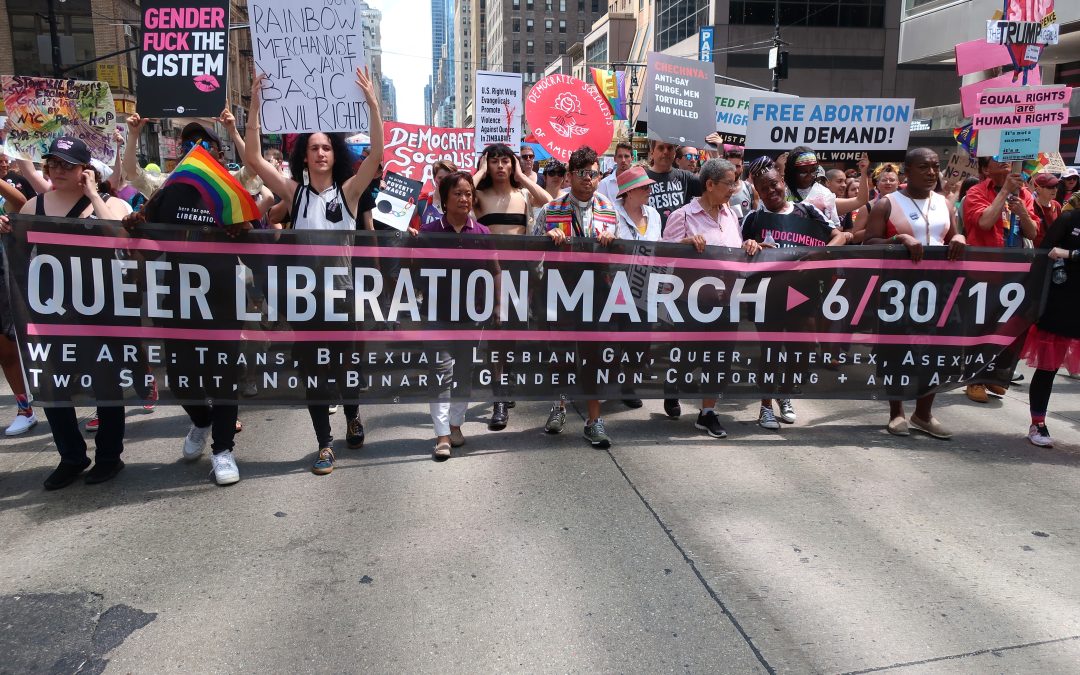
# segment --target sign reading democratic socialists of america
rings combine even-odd
[[[360,10],[356,0],[249,0],[249,17],[256,70],[269,76],[262,89],[261,116],[262,132],[269,134],[296,132],[369,132],[368,104],[361,90],[355,83],[357,68],[366,67],[367,60],[361,37]]]
[[[532,87],[526,101],[526,117],[533,134],[544,149],[561,162],[567,162],[572,152],[583,146],[588,146],[603,155],[609,148],[614,132],[611,110],[603,96],[595,87],[575,78],[561,74],[555,74],[544,78]]]
[[[856,161],[862,152],[870,152],[876,160],[902,160],[907,148],[915,99],[889,99],[803,98],[795,100],[781,100],[755,97],[751,99],[746,142],[746,147],[753,150],[784,151],[800,145],[812,147],[822,161]]]
[[[384,127],[385,141],[383,161],[386,170],[433,187],[431,165],[438,160],[447,160],[460,169],[473,173],[476,167],[476,154],[473,150],[475,131],[469,128],[443,128],[394,122],[385,122]]]
[[[139,62],[137,112],[144,117],[217,116],[226,104],[229,31],[229,0],[141,0],[142,17],[141,52]]]

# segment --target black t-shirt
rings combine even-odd
[[[185,184],[175,183],[158,190],[153,199],[146,204],[146,215],[148,222],[199,227],[216,224],[212,212],[206,205],[196,188]]]
[[[16,188],[28,200],[36,196],[36,192],[27,179],[20,174],[14,171],[9,171],[4,180]]]
[[[646,167],[646,172],[649,178],[656,181],[653,185],[648,204],[659,212],[661,219],[661,230],[665,227],[670,213],[686,204],[694,197],[702,194],[702,187],[700,179],[691,172],[676,168],[666,173],[658,173]]]
[[[770,232],[778,247],[783,248],[802,246],[825,246],[832,237],[832,230],[828,221],[820,211],[811,205],[802,202],[793,204],[793,211],[789,214],[777,214],[762,210],[752,211],[745,217],[742,227],[743,239],[763,242]]]
[[[1071,259],[1064,261],[1065,283],[1055,283],[1053,273],[1043,314],[1038,323],[1039,328],[1068,338],[1080,338],[1080,312],[1076,311],[1077,298],[1080,298],[1080,261]],[[1041,248],[1048,249],[1058,247],[1070,250],[1080,249],[1080,211],[1066,211],[1054,221],[1042,242]]]

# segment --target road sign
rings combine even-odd
[[[699,61],[713,62],[713,56],[715,29],[713,26],[699,28]]]

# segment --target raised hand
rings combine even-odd
[[[135,112],[127,118],[126,122],[131,133],[138,134],[149,120],[147,118],[143,118]]]
[[[220,123],[230,131],[235,128],[236,121],[235,117],[227,105],[222,111],[217,120]]]

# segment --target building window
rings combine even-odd
[[[534,4],[533,0],[527,0],[526,5],[526,9],[529,10],[533,10],[534,8]]]
[[[513,0],[512,3],[512,8],[515,9],[520,9],[520,0]]]
[[[545,3],[545,11],[548,13],[552,12],[552,7],[553,5],[552,0],[546,0]]]
[[[560,20],[559,23],[559,32],[562,33],[566,33],[566,21],[564,20]]]
[[[520,54],[521,44],[520,40],[513,40],[512,47],[512,54]]]
[[[566,0],[560,0],[559,5],[559,11],[561,12],[565,12],[566,10]]]
[[[606,66],[608,58],[607,39],[606,36],[593,42],[586,47],[586,57],[587,65],[592,66]]]
[[[592,0],[591,7],[592,7],[592,11],[595,15],[595,13],[599,13],[599,0]]]
[[[513,18],[512,21],[512,32],[516,33],[520,32],[521,22],[520,18]]]
[[[885,0],[837,0],[827,3],[822,0],[781,0],[779,14],[781,26],[842,27],[859,27],[884,28]],[[730,6],[729,23],[739,25],[774,25],[775,0],[732,0]],[[663,4],[669,4],[671,0],[666,0]]]
[[[514,61],[513,64],[511,73],[512,72],[517,73],[521,72],[521,65],[520,61]]]
[[[534,20],[532,19],[527,19],[526,22],[526,31],[529,32],[533,32],[534,26]]]
[[[545,43],[545,55],[553,55],[553,46],[552,42],[548,41],[546,42]]]
[[[535,45],[533,40],[528,40],[526,44],[526,54],[531,55],[535,53]]]
[[[545,19],[545,32],[549,32],[548,33],[552,32],[553,28],[553,20],[551,19]]]
[[[656,51],[662,51],[698,33],[698,29],[702,26],[709,25],[709,0],[656,0],[655,10],[656,16]],[[807,7],[804,1],[803,7]]]
[[[583,12],[585,4],[584,0],[578,0],[577,4],[579,12]]]
[[[579,34],[583,34],[586,32],[585,27],[586,29],[585,20],[583,19],[579,19],[578,22],[578,32]]]
[[[564,41],[560,41],[558,45],[559,49],[559,54],[561,55],[565,55],[566,51],[566,42]]]

